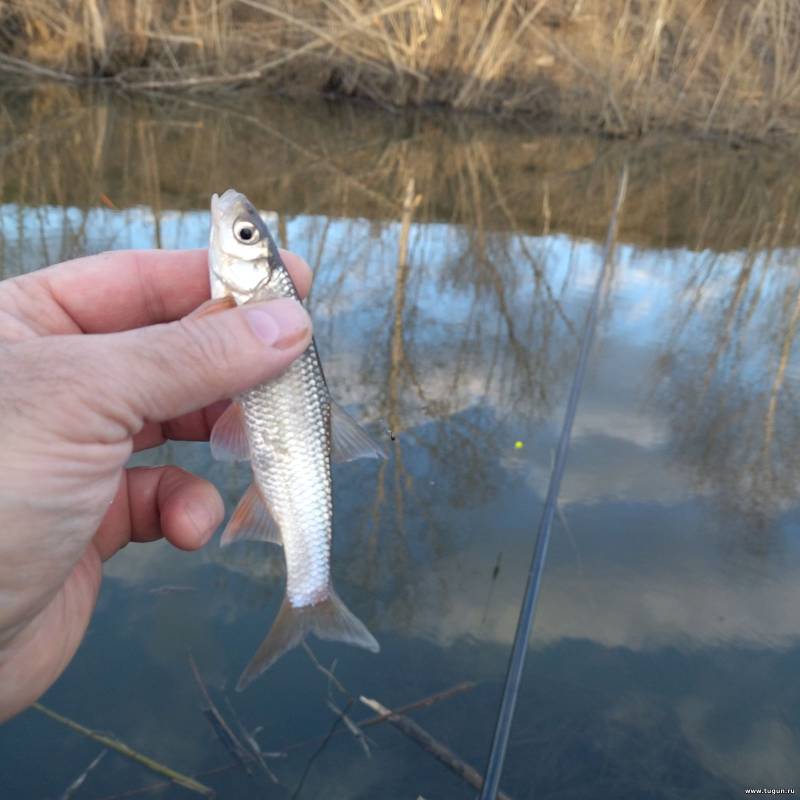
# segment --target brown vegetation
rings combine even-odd
[[[9,70],[69,80],[94,78],[142,88],[217,89],[253,83],[292,92],[320,90],[364,97],[388,106],[440,104],[456,108],[497,112],[530,112],[623,135],[664,127],[762,137],[771,133],[795,132],[800,125],[800,4],[794,0],[407,0],[135,0],[0,0],[0,65]]]
[[[521,125],[496,126],[483,117],[462,118],[444,114],[386,114],[351,104],[300,103],[242,93],[222,98],[171,96],[165,99],[92,92],[61,86],[8,97],[0,123],[0,200],[34,206],[53,203],[66,207],[96,205],[104,193],[119,208],[146,205],[156,209],[206,209],[210,193],[230,184],[265,203],[278,197],[281,213],[370,219],[376,223],[400,219],[408,177],[413,176],[422,199],[414,220],[460,224],[488,239],[490,232],[563,233],[572,237],[602,238],[623,160],[630,161],[630,200],[621,223],[620,241],[640,246],[729,251],[755,246],[796,247],[800,241],[800,185],[783,149],[759,145],[735,149],[721,142],[652,135],[633,143],[578,134],[532,133]]]

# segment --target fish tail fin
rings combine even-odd
[[[328,598],[311,606],[293,607],[285,596],[278,614],[267,636],[243,672],[237,684],[236,691],[243,691],[251,682],[272,665],[284,654],[298,645],[312,632],[320,639],[342,642],[367,649],[372,652],[378,652],[381,647],[366,627],[345,605],[331,587]]]

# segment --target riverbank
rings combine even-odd
[[[321,93],[365,98],[384,107],[437,106],[496,114],[523,114],[550,121],[564,128],[599,131],[615,136],[635,136],[657,129],[756,139],[790,136],[800,129],[800,4],[787,0],[735,3],[722,0],[481,0],[255,0],[114,0],[0,0],[0,69],[70,82],[95,81],[149,90],[222,92],[249,85],[290,94]]]

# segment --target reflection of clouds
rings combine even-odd
[[[607,435],[612,431],[615,438],[639,447],[650,448],[665,444],[669,436],[669,428],[666,420],[659,419],[652,411],[633,411],[624,407],[608,407],[598,408],[591,407],[581,410],[575,421],[573,432],[573,441],[578,441],[582,438],[597,435]]]
[[[535,643],[546,646],[564,639],[580,639],[607,647],[623,647],[638,651],[670,647],[698,647],[732,643],[747,646],[789,647],[800,640],[800,582],[795,568],[770,579],[753,577],[752,582],[732,581],[730,575],[717,570],[714,556],[697,557],[690,569],[685,568],[686,551],[674,559],[631,571],[592,559],[581,571],[575,566],[555,566],[547,570],[534,636]],[[421,576],[415,586],[414,630],[445,646],[465,637],[508,645],[513,640],[530,542],[496,544],[492,555],[478,548],[447,557],[437,564],[433,574]],[[503,567],[487,609],[488,577],[498,549],[503,549]],[[441,582],[448,586],[447,604],[438,602]],[[474,591],[478,578],[485,591]],[[562,541],[561,549],[570,548]]]
[[[750,788],[773,787],[787,787],[800,782],[800,765],[797,760],[798,737],[785,721],[758,713],[745,730],[725,731],[725,735],[720,735],[715,717],[720,709],[705,698],[691,697],[683,700],[676,706],[681,729],[702,763],[712,772],[724,776]]]
[[[191,580],[191,571],[205,564],[215,564],[250,579],[279,583],[283,577],[282,557],[279,549],[273,546],[257,544],[251,546],[247,544],[220,548],[216,537],[202,551],[190,553],[176,549],[163,541],[141,545],[130,545],[107,563],[104,568],[105,576],[142,589],[167,588],[186,585],[187,577]]]
[[[684,500],[692,491],[679,469],[665,461],[658,463],[644,450],[618,436],[597,436],[583,438],[572,446],[571,462],[562,484],[559,501],[564,509],[571,505],[592,504],[601,504],[611,499],[642,503],[668,504]],[[534,471],[534,485],[546,487],[549,477],[549,465],[539,465]]]
[[[796,559],[786,558],[780,566],[769,555],[763,562],[735,549],[741,529],[713,513],[710,504],[697,505],[698,492],[693,476],[672,459],[666,422],[655,409],[624,410],[638,401],[631,392],[614,407],[608,402],[619,377],[611,362],[608,369],[596,369],[581,404],[560,500],[569,530],[557,518],[553,550],[547,571],[534,640],[547,645],[565,639],[581,639],[607,647],[624,647],[636,650],[735,643],[750,647],[788,647],[800,639],[800,583]],[[462,549],[445,553],[431,571],[415,578],[413,628],[445,646],[465,637],[506,644],[512,641],[540,504],[548,481],[557,431],[552,424],[522,451],[498,456],[505,476],[498,481],[501,486],[517,475],[522,487],[497,497],[487,520],[467,520],[465,529],[454,519],[451,524],[461,532]],[[490,590],[490,572],[500,551],[504,568]],[[520,514],[531,521],[521,530]]]

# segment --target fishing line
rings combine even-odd
[[[618,225],[618,218],[627,187],[628,169],[626,162],[623,168],[604,246],[602,266],[595,286],[581,339],[578,360],[569,394],[562,427],[544,506],[538,529],[536,542],[512,648],[480,800],[495,800],[498,791],[523,670],[549,544],[550,534],[562,478],[565,468],[571,432],[585,373],[586,366],[596,326],[600,303],[610,272]]]

